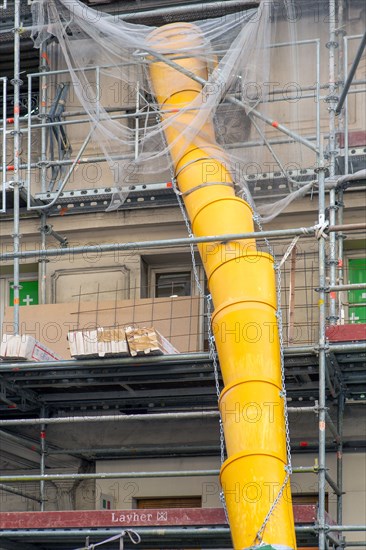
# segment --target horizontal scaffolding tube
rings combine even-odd
[[[93,537],[107,537],[115,535],[120,535],[122,530],[122,527],[107,529],[62,529],[28,530],[19,529],[9,530],[0,530],[0,538],[13,538],[18,537],[35,538],[64,537],[62,538],[73,537],[84,537],[88,536]],[[157,528],[134,528],[134,530],[142,536],[166,537],[167,536],[177,537],[178,539],[187,537],[204,538],[208,536],[226,535],[230,537],[230,531],[229,527],[200,527],[189,527],[179,528],[175,527],[169,528],[165,528],[161,527]]]
[[[21,251],[18,253],[6,253],[0,254],[0,261],[12,260],[15,258],[33,258],[54,257],[77,254],[85,254],[100,253],[118,251],[141,250],[146,249],[182,246],[201,243],[219,243],[242,239],[255,238],[259,239],[296,236],[310,237],[314,235],[318,226],[311,226],[289,229],[283,229],[246,233],[184,238],[121,243],[115,243],[99,245],[89,245],[74,247],[47,249],[49,250],[35,250]],[[357,289],[358,285],[339,285],[333,289],[346,290],[348,289],[343,287],[351,286],[351,289]],[[344,230],[358,224],[343,225]],[[336,230],[329,226],[328,231]],[[333,286],[326,289],[332,290]]]
[[[37,418],[5,419],[0,419],[0,426],[33,425],[45,424],[49,425],[54,424],[80,423],[103,422],[124,422],[134,420],[140,421],[163,420],[177,420],[182,419],[187,420],[209,418],[217,418],[220,413],[216,410],[194,411],[188,412],[166,413],[139,414],[125,415],[121,414],[96,416],[78,416]],[[317,407],[302,407],[302,412],[312,412],[317,410]],[[287,410],[292,413],[296,413],[299,409],[295,407],[291,407]]]
[[[145,414],[125,415],[121,414],[97,416],[81,416],[45,418],[28,418],[5,420],[4,419],[0,420],[0,426],[31,425],[35,425],[44,424],[48,425],[55,424],[81,423],[100,422],[124,422],[134,420],[142,421],[163,420],[188,419],[188,420],[212,417],[216,418],[219,415],[217,410],[211,411],[203,411],[180,413],[165,413]]]
[[[366,282],[364,283],[353,284],[337,285],[333,285],[329,286],[326,290],[329,291],[333,291],[337,292],[353,290],[361,290],[366,288]]]
[[[218,476],[220,471],[216,468],[211,470],[187,470],[165,471],[118,472],[96,473],[78,473],[56,474],[41,474],[0,476],[0,483],[17,482],[61,481],[70,480],[97,480],[101,479],[136,478],[157,478],[180,477]]]
[[[353,224],[343,224],[330,226],[328,229],[329,232],[348,231],[366,230],[366,223],[357,223]]]
[[[366,525],[329,525],[331,526],[327,526],[328,531],[338,531],[336,532],[345,531],[350,531],[348,532],[357,531],[362,531],[366,532]]]
[[[277,237],[296,236],[310,236],[314,235],[317,228],[315,225],[310,227],[267,231],[261,231],[249,233],[231,234],[210,236],[170,239],[123,243],[115,243],[99,245],[91,245],[43,250],[20,251],[19,253],[4,253],[0,255],[0,261],[11,260],[15,258],[33,258],[54,257],[78,254],[90,254],[95,253],[119,251],[121,252],[126,251],[181,246],[202,243],[221,243],[240,239]]]
[[[344,343],[332,343],[327,345],[326,350],[332,353],[335,352],[365,352],[365,344],[356,342],[346,342]],[[310,345],[308,346],[290,346],[285,349],[285,356],[304,355],[313,355],[318,353],[318,346]],[[1,373],[1,366],[0,371]]]
[[[125,472],[90,473],[77,473],[55,474],[40,474],[0,476],[0,483],[17,482],[59,481],[71,480],[102,479],[135,478],[154,478],[177,477],[217,476],[221,473],[219,469],[213,469],[209,470],[194,470],[160,471]],[[317,473],[316,466],[312,467],[301,467],[293,469],[293,473]]]
[[[32,530],[15,529],[13,530],[0,530],[0,538],[7,538],[24,537],[29,538],[68,537],[79,537],[92,536],[105,537],[121,534],[121,527],[118,529],[114,528],[108,529],[56,529]],[[179,538],[192,537],[203,537],[222,535],[230,536],[230,531],[229,527],[189,527],[179,528],[175,527],[157,528],[152,528],[138,527],[133,529],[142,536],[152,536],[161,537],[170,536]],[[295,531],[299,533],[308,533],[317,532],[316,525],[300,525],[295,527]],[[366,528],[359,526],[342,526],[344,531],[361,531]],[[340,530],[333,527],[330,530]]]

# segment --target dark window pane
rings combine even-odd
[[[159,298],[161,297],[182,296],[187,296],[191,295],[191,272],[182,272],[178,273],[156,273],[155,290],[155,296]]]

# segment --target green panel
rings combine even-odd
[[[362,306],[358,307],[349,307],[349,319],[351,323],[366,323],[366,306]]]
[[[21,288],[19,292],[20,304],[21,306],[28,305],[38,305],[38,280],[33,281],[21,281],[20,284]],[[14,305],[14,291],[12,287],[13,283],[11,280],[10,285],[9,300],[9,305],[12,306]]]
[[[359,290],[349,291],[348,296],[350,305],[349,310],[349,318],[351,323],[366,323],[366,306],[359,306],[351,307],[351,304],[355,304],[366,303],[366,289],[361,289]],[[349,259],[349,282],[352,284],[366,283],[366,258]]]

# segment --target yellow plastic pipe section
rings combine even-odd
[[[212,322],[222,374],[225,386],[219,403],[224,429],[228,458],[222,466],[220,477],[226,501],[234,548],[240,550],[256,547],[260,542],[257,535],[286,477],[286,440],[280,362],[280,351],[276,315],[276,295],[273,259],[270,255],[257,251],[254,238],[222,244],[200,244],[199,248],[215,308]],[[213,120],[208,116],[201,128],[195,128],[195,115],[198,109],[206,109],[201,85],[168,65],[150,57],[150,78],[159,105],[179,189],[182,193],[194,235],[201,236],[253,232],[252,210],[248,204],[235,196],[232,178],[225,162],[225,153],[216,143]],[[208,79],[208,68],[204,58],[207,46],[198,27],[188,23],[176,23],[163,26],[150,34],[149,41],[159,52],[204,80]],[[278,550],[296,549],[296,544],[290,487],[288,483],[263,532],[262,542]]]

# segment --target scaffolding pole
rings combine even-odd
[[[258,239],[292,237],[293,236],[301,236],[305,238],[313,237],[319,227],[318,224],[314,226],[277,230],[259,231],[251,233],[229,234],[216,236],[194,237],[133,242],[104,244],[100,245],[90,245],[71,247],[55,248],[21,251],[10,253],[4,253],[0,254],[0,261],[5,261],[12,260],[16,258],[28,259],[33,258],[54,257],[71,255],[95,253],[99,254],[117,251],[121,252],[125,251],[164,248],[185,246],[193,244],[206,243],[223,243],[238,240],[252,238]],[[364,228],[364,224],[342,224],[343,231],[356,231]],[[332,227],[327,227],[327,233],[337,230]],[[324,286],[328,291],[334,288]]]
[[[6,139],[7,133],[6,129],[7,125],[7,77],[1,77],[0,82],[2,82],[2,92],[3,96],[2,101],[2,120],[3,124],[2,147],[2,166],[1,166],[3,174],[2,175],[2,205],[0,213],[6,213],[6,151],[7,153],[6,144]]]
[[[318,501],[318,537],[319,550],[326,550],[325,502],[326,464],[326,434],[325,430],[326,424],[326,319],[325,293],[326,277],[325,263],[326,259],[325,240],[322,236],[318,241],[319,271],[319,297],[318,301],[319,315],[319,398],[318,412],[319,432],[319,439],[318,460],[319,464],[318,487],[319,494]],[[319,169],[318,176],[318,222],[321,227],[325,222],[325,162],[323,150],[323,141],[320,135],[320,128],[318,128],[319,137],[318,150],[318,165]]]
[[[14,253],[13,280],[14,330],[15,335],[19,334],[20,277],[19,273],[20,269],[19,255],[20,249],[20,188],[21,184],[19,168],[20,160],[20,138],[21,134],[19,118],[20,112],[20,87],[23,83],[20,78],[20,34],[22,31],[20,21],[20,0],[14,0],[14,77],[11,82],[14,89],[14,121],[13,140],[14,168],[13,179],[11,183],[13,190],[13,247]]]
[[[116,479],[125,478],[131,479],[152,478],[165,478],[188,477],[204,477],[208,476],[219,477],[220,469],[208,469],[206,470],[173,470],[165,471],[161,470],[157,471],[119,472],[80,473],[52,474],[46,474],[40,475],[36,474],[26,475],[18,475],[0,476],[0,483],[19,482],[59,481],[78,480]],[[317,467],[300,467],[298,468],[293,468],[293,473],[318,473]]]
[[[335,110],[338,97],[337,95],[336,72],[336,51],[338,47],[338,43],[336,40],[336,0],[329,0],[329,40],[326,45],[329,52],[328,68],[329,80],[328,95],[326,99],[328,105],[329,117],[329,143],[328,147],[329,167],[329,176],[331,180],[335,177],[336,159],[337,150],[336,147],[336,128],[335,124],[336,120]],[[336,272],[338,263],[336,256],[336,233],[330,233],[329,240],[329,255],[328,259],[329,271],[329,281],[331,286],[336,285]],[[337,208],[336,201],[336,190],[334,187],[329,190],[329,225],[335,225]],[[335,325],[338,319],[337,312],[337,294],[330,292],[329,297],[329,321],[331,325]]]

